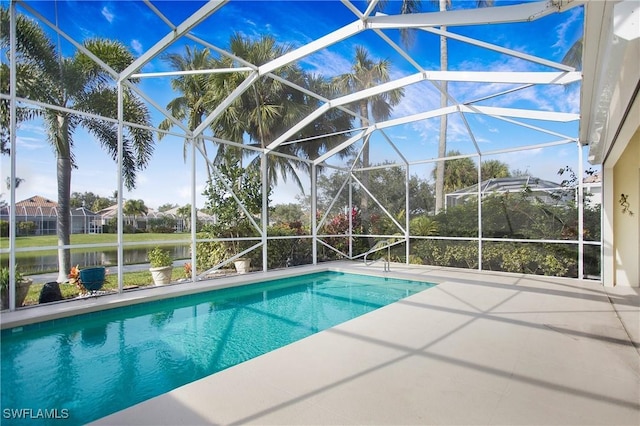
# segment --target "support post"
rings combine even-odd
[[[10,251],[9,256],[9,307],[10,311],[15,311],[17,285],[16,280],[16,257],[15,253],[16,235],[16,218],[15,209],[16,199],[15,188],[16,166],[16,137],[17,125],[16,80],[16,27],[17,21],[15,1],[11,1],[10,10],[10,147],[11,151],[10,162],[10,208],[9,247]]]
[[[263,270],[265,273],[268,269],[268,249],[267,245],[268,219],[268,194],[269,186],[268,161],[266,151],[263,150],[261,154],[261,163],[262,185],[262,209],[261,214],[262,224],[261,222],[262,230],[262,248]]]
[[[118,118],[117,151],[117,239],[117,257],[118,267],[117,271],[118,283],[118,292],[123,293],[124,269],[124,259],[123,234],[124,228],[123,199],[123,178],[122,174],[123,164],[123,126],[124,116],[123,93],[123,85],[120,79],[117,83],[117,114]]]
[[[197,245],[196,238],[197,240],[197,220],[196,197],[196,176],[197,172],[196,167],[196,140],[190,137],[191,147],[191,224],[191,276],[191,280],[195,283],[197,279],[196,261],[197,261],[196,251]],[[205,161],[210,161],[206,157]],[[203,145],[205,142],[203,139]]]
[[[312,241],[312,261],[313,265],[317,265],[318,261],[317,256],[317,167],[315,163],[311,165],[311,219]]]

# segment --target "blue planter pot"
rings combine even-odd
[[[103,267],[94,267],[80,270],[80,280],[83,286],[89,291],[96,291],[100,289],[103,285],[105,280],[106,269]]]

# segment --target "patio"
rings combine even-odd
[[[191,71],[148,72],[144,67],[162,69],[161,56],[175,43],[196,43],[238,63],[231,69],[215,70],[243,77],[197,127],[188,127],[165,110],[164,103],[142,90],[138,93],[158,116],[148,129],[157,130],[160,120],[169,119],[177,127],[166,134],[176,138],[157,151],[179,159],[188,145],[191,160],[178,171],[189,178],[190,205],[197,206],[198,186],[206,181],[196,158],[213,165],[213,153],[203,147],[236,147],[260,162],[262,204],[254,224],[264,272],[207,282],[205,287],[275,275],[330,268],[383,273],[381,263],[370,267],[356,261],[318,262],[318,248],[332,248],[322,240],[333,237],[322,228],[327,216],[318,215],[318,182],[320,167],[342,171],[350,175],[326,211],[353,208],[355,195],[396,226],[382,236],[354,232],[351,225],[342,238],[394,238],[399,234],[407,240],[403,264],[392,263],[391,274],[439,283],[434,288],[101,419],[96,424],[626,424],[640,425],[640,313],[638,216],[627,214],[618,199],[630,200],[637,215],[639,187],[640,113],[637,54],[640,43],[636,25],[620,18],[638,14],[637,2],[532,2],[496,10],[436,12],[403,16],[374,15],[374,4],[361,12],[348,0],[336,5],[353,13],[348,19],[286,54],[261,64],[235,57],[211,40],[202,40],[193,32],[200,24],[217,22],[219,10],[228,2],[210,2],[173,23],[150,2],[145,2],[167,35],[151,40],[139,58],[121,73],[108,69],[113,86],[128,88],[132,80],[171,79]],[[412,172],[430,177],[444,156],[436,152],[436,131],[417,149],[413,139],[391,133],[393,129],[409,130],[421,120],[435,129],[443,116],[455,117],[465,131],[464,150],[446,160],[472,159],[480,167],[485,159],[544,151],[545,164],[563,167],[565,148],[579,179],[583,177],[586,160],[603,168],[602,233],[592,241],[584,238],[584,184],[577,179],[577,231],[573,237],[538,235],[531,239],[486,237],[480,204],[473,236],[418,236],[424,239],[467,240],[478,248],[476,270],[410,264],[411,243],[409,180]],[[284,66],[317,58],[326,50],[352,43],[360,36],[380,37],[391,53],[406,62],[404,70],[384,84],[326,97],[287,81],[276,72]],[[311,171],[305,182],[311,200],[308,238],[312,243],[312,265],[269,272],[267,244],[274,238],[268,231],[268,167],[273,158],[298,161]],[[583,70],[542,57],[458,34],[454,28],[543,18],[585,5]],[[227,108],[262,81],[278,82],[314,100],[314,109],[286,131],[251,145],[218,137],[207,129]],[[585,277],[585,246],[598,254],[599,281],[491,272],[482,266],[482,250],[507,240],[517,243],[575,245],[577,278]],[[441,70],[425,59],[418,63],[382,30],[420,28],[436,41],[441,35],[512,60],[526,62],[536,72],[497,71],[490,67]],[[18,310],[11,292],[10,312],[2,312],[2,328],[126,304],[137,298],[152,300],[199,289],[177,286],[125,293],[123,254],[118,261],[119,295]],[[375,153],[386,148],[393,165],[404,172],[404,217],[400,219],[361,180],[378,167],[363,160],[365,147]],[[344,111],[358,127],[338,130],[345,140],[308,158],[292,157],[286,147],[310,142],[302,130],[329,111]],[[397,117],[371,123],[353,107],[354,103],[399,89],[410,89],[436,100],[433,105],[401,111]],[[539,85],[554,98],[567,97],[562,86],[580,81],[580,112],[564,108],[521,108],[516,103],[492,101]],[[473,124],[491,133],[485,120],[516,127],[520,132],[505,146],[482,145]],[[87,50],[65,37],[74,27],[56,28],[58,13],[38,13],[39,2],[12,1],[10,5],[41,20],[80,52]],[[63,107],[17,96],[14,82],[9,93],[2,93],[15,117],[18,104],[65,112]],[[123,205],[125,183],[118,170],[107,183],[118,189],[116,207]],[[17,261],[14,231],[5,249],[13,279]],[[352,146],[358,153],[351,164],[341,164],[336,155]],[[464,88],[476,85],[483,88],[493,84],[503,85],[478,98]],[[118,136],[123,138],[129,121],[103,116],[104,123],[118,123]],[[17,122],[11,121],[11,150],[17,152]],[[224,185],[247,216],[251,216],[228,184]],[[11,178],[18,177],[16,155],[11,156]],[[17,190],[12,186],[7,203],[15,207]],[[349,202],[343,206],[335,203],[342,190]],[[118,249],[124,248],[122,230],[118,230]],[[195,245],[197,237],[194,227],[187,242]],[[70,245],[39,248],[53,250],[74,248]],[[348,257],[363,256],[348,246]],[[123,224],[124,212],[117,207],[117,219]],[[436,102],[443,94],[448,98],[444,107]],[[476,182],[482,181],[482,169],[476,169]],[[15,208],[9,221],[15,223]]]
[[[386,307],[105,418],[95,424],[486,424],[638,424],[640,420],[640,296],[637,288],[609,288],[587,281],[392,264],[391,274],[438,282],[436,287]],[[381,271],[381,266],[369,269],[360,263],[336,262],[332,269]]]

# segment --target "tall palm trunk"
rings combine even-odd
[[[369,137],[367,136],[364,141],[364,145],[362,153],[362,162],[363,168],[369,167],[370,163],[370,154]],[[368,102],[365,100],[360,103],[361,127],[369,126],[368,111]],[[363,191],[360,208],[364,215],[368,213],[368,199],[365,193]],[[362,175],[362,183],[365,188],[369,189],[369,171],[365,170]]]
[[[57,231],[58,245],[70,245],[71,223],[70,199],[71,189],[71,176],[72,166],[69,139],[69,118],[65,115],[58,115],[56,118],[56,130],[55,141],[57,157],[57,187],[58,201],[57,224]],[[63,282],[67,281],[67,275],[71,267],[71,258],[70,249],[66,248],[58,248],[58,262],[59,268],[57,282]]]
[[[211,162],[209,159],[206,147],[206,143],[204,138],[200,136],[191,141],[197,145],[195,146],[201,145],[203,149],[203,154],[204,156],[208,181],[212,181],[212,177]],[[195,116],[193,122],[192,128],[189,130],[195,130],[202,122],[202,117],[205,111],[197,111]],[[186,140],[185,138],[185,150],[186,148]]]
[[[438,160],[436,168],[436,200],[435,212],[438,213],[444,208],[444,160]],[[441,159],[445,157],[446,153],[446,144],[447,116],[443,114],[440,118],[439,145],[438,146],[438,158]],[[447,40],[445,36],[440,36],[440,52],[441,70],[446,71],[448,67],[448,63]],[[447,106],[447,99],[446,94],[448,90],[448,84],[444,80],[441,84],[442,91],[441,96],[440,107],[443,108]],[[439,7],[440,11],[446,11],[447,4],[446,0],[439,0]],[[444,32],[447,28],[443,26],[441,28]]]

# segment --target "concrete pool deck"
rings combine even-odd
[[[606,288],[595,282],[566,279],[392,264],[390,275],[439,282],[437,286],[380,309],[96,421],[100,425],[156,425],[255,424],[306,425],[313,424],[501,424],[576,424],[640,425],[640,297],[638,288]],[[382,273],[382,263],[368,267],[356,262],[337,262],[304,269],[332,269]]]

